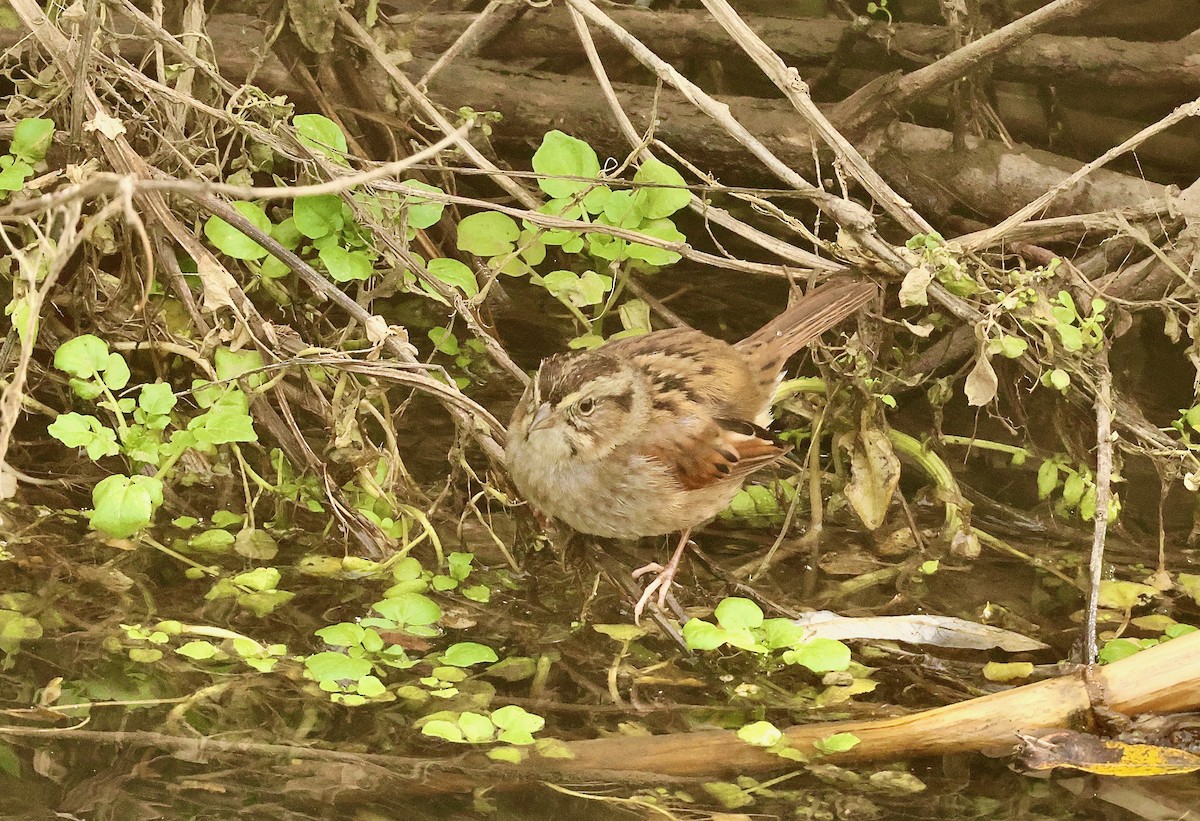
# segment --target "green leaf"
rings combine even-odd
[[[498,657],[493,649],[485,645],[473,642],[460,642],[449,647],[441,656],[442,664],[463,668],[482,663],[490,663],[498,661]]]
[[[717,626],[698,618],[692,618],[687,621],[682,630],[682,634],[690,650],[711,650],[721,646],[725,643],[727,636],[726,631]]]
[[[423,735],[439,738],[450,742],[461,743],[465,741],[464,734],[457,724],[446,720],[437,719],[426,722],[420,729]]]
[[[552,199],[538,209],[539,213],[555,216],[570,220],[585,220],[583,207],[573,203],[571,199]],[[546,245],[561,245],[566,253],[576,253],[579,248],[567,248],[568,243],[574,243],[580,239],[576,231],[569,229],[549,229],[541,232],[539,240]],[[534,228],[530,222],[524,222],[528,230]],[[601,204],[600,211],[604,210]]]
[[[1142,651],[1144,648],[1134,640],[1121,638],[1107,641],[1099,651],[1098,656],[1100,662],[1106,664],[1121,660]]]
[[[1099,590],[1098,603],[1100,607],[1114,609],[1127,612],[1144,599],[1152,599],[1157,597],[1161,594],[1156,588],[1143,584],[1117,580],[1106,579],[1101,581]]]
[[[805,629],[789,619],[778,618],[765,620],[762,624],[763,643],[770,649],[776,649],[791,648],[803,642],[808,634]]]
[[[15,610],[7,609],[0,609],[0,650],[10,654],[16,652],[23,640],[42,638],[44,631],[42,625],[38,620]]]
[[[465,710],[459,717],[457,724],[463,732],[465,740],[470,743],[479,743],[491,741],[495,734],[496,729],[491,719],[486,716]]]
[[[487,668],[486,675],[511,682],[519,681],[530,678],[537,673],[538,665],[534,659],[527,657],[509,656]]]
[[[458,249],[483,257],[489,257],[512,252],[515,247],[514,243],[519,238],[521,230],[517,223],[509,216],[497,212],[485,211],[468,216],[459,223],[457,245]]]
[[[104,383],[111,390],[115,391],[123,389],[128,384],[130,377],[130,371],[124,359],[119,353],[113,352],[107,357],[104,368]]]
[[[484,604],[489,603],[491,593],[490,588],[486,585],[474,585],[464,588],[460,591],[464,597],[472,601]]]
[[[597,185],[587,192],[584,196],[581,203],[586,212],[593,215],[599,215],[605,211],[609,198],[613,195],[613,191],[606,185]]]
[[[178,402],[170,384],[162,382],[156,382],[149,384],[144,384],[138,398],[138,405],[145,413],[160,416],[169,414]]]
[[[301,114],[293,117],[292,124],[297,130],[299,141],[312,150],[343,162],[346,162],[340,155],[347,153],[347,142],[344,135],[338,125],[328,118],[318,114]]]
[[[548,178],[538,180],[539,187],[552,198],[567,198],[587,189],[600,174],[600,163],[594,150],[585,142],[557,130],[552,130],[545,135],[541,144],[532,158],[533,171]],[[586,178],[579,181],[549,178],[564,176]]]
[[[633,624],[593,624],[592,628],[594,631],[607,636],[619,642],[630,642],[644,637],[647,633],[645,629]]]
[[[757,628],[763,624],[764,619],[762,610],[757,604],[748,599],[737,597],[730,597],[720,601],[715,610],[714,615],[721,627],[728,630]]]
[[[994,354],[998,353],[1006,358],[1015,359],[1023,355],[1028,350],[1028,342],[1020,337],[1004,335],[997,339],[990,340],[987,349],[989,354]]]
[[[345,224],[342,199],[336,193],[296,197],[293,207],[293,217],[295,228],[304,236],[314,240],[341,232]]]
[[[826,638],[815,638],[785,653],[783,657],[784,663],[801,665],[818,674],[847,670],[851,660],[851,652],[848,646],[837,640]]]
[[[407,223],[409,227],[417,229],[425,229],[431,227],[439,221],[444,209],[444,203],[433,201],[414,195],[404,197],[401,201],[402,206],[407,209]],[[444,193],[440,188],[423,182],[412,180],[407,180],[400,184],[404,187],[421,191]]]
[[[232,580],[234,584],[252,591],[261,592],[271,591],[276,589],[281,579],[280,571],[274,567],[260,567],[234,576]]]
[[[255,528],[244,528],[238,532],[234,542],[234,549],[236,553],[252,560],[270,561],[278,554],[278,546],[276,540],[264,530]]]
[[[71,339],[59,346],[55,353],[54,364],[57,369],[78,378],[85,379],[90,378],[102,372],[108,366],[109,346],[105,341],[91,334],[86,334]]]
[[[305,666],[312,677],[319,682],[327,681],[352,680],[357,681],[371,672],[371,663],[366,659],[353,657],[333,651],[320,652],[305,659]]]
[[[1200,603],[1200,574],[1179,573],[1176,577],[1176,584],[1177,588],[1188,595],[1195,602]]]
[[[120,450],[115,432],[101,423],[96,417],[73,412],[59,415],[56,420],[47,427],[47,432],[68,447],[85,447],[90,459],[97,460],[103,457],[117,454]]]
[[[225,528],[242,524],[245,519],[244,515],[231,510],[221,509],[214,511],[210,518],[213,525],[221,528]]]
[[[16,158],[30,165],[34,165],[43,160],[52,143],[55,128],[53,120],[44,118],[24,118],[14,127],[12,140],[9,151]]]
[[[22,189],[26,180],[33,175],[33,168],[27,163],[14,159],[11,155],[0,156],[0,191],[18,191]]]
[[[540,265],[545,259],[547,253],[546,244],[531,231],[524,229],[519,236],[517,244],[520,256],[524,263],[530,266]]]
[[[218,380],[233,380],[264,368],[264,362],[260,352],[252,348],[235,351],[221,345],[214,350],[214,366]],[[254,387],[258,387],[266,381],[266,375],[262,373],[253,373],[247,383]]]
[[[235,259],[246,260],[258,260],[268,255],[267,250],[221,218],[213,216],[204,224],[204,234],[213,245],[224,254]],[[244,202],[234,202],[231,206],[263,233],[269,234],[271,230],[271,223],[262,207],[256,203]]]
[[[1073,508],[1078,505],[1085,489],[1085,484],[1082,475],[1075,471],[1068,470],[1066,479],[1063,484],[1062,495],[1063,502],[1069,507]]]
[[[637,227],[643,221],[644,215],[641,209],[642,202],[635,192],[627,191],[619,191],[613,193],[607,200],[605,205],[603,222],[613,226],[630,229]]]
[[[737,809],[754,803],[755,799],[737,784],[726,782],[704,782],[703,789],[707,792],[723,806],[727,809]]]
[[[294,598],[295,594],[289,591],[275,590],[247,593],[239,593],[236,598],[239,605],[249,610],[255,615],[260,618],[271,613]]]
[[[206,413],[191,420],[187,429],[195,434],[198,446],[225,444],[233,442],[250,442],[257,441],[257,435],[253,427],[253,420],[248,411],[249,400],[241,390],[229,389],[213,403]]]
[[[639,259],[656,266],[664,266],[673,264],[682,258],[679,253],[661,248],[640,243],[629,243],[626,255],[630,258]],[[644,223],[637,228],[639,232],[660,240],[673,243],[682,243],[686,241],[686,236],[677,230],[673,222],[668,219],[660,219]]]
[[[178,654],[196,660],[204,660],[212,658],[217,655],[218,649],[210,641],[196,640],[192,640],[182,645],[174,650]]]
[[[303,236],[297,228],[293,217],[288,217],[280,223],[272,225],[271,232],[271,236],[284,247],[290,250],[295,250],[301,243]]]
[[[1078,351],[1082,349],[1084,343],[1081,329],[1075,326],[1060,323],[1054,326],[1059,336],[1064,348],[1069,351]]]
[[[642,300],[635,299],[626,301],[619,307],[618,312],[623,328],[632,335],[646,334],[652,330],[649,304]]]
[[[855,747],[860,743],[860,739],[852,733],[845,732],[833,734],[814,742],[814,747],[820,752],[827,755],[836,753],[845,752]]]
[[[382,616],[393,621],[402,626],[408,625],[421,626],[433,624],[440,620],[442,613],[440,607],[431,599],[419,593],[407,593],[379,601],[371,607]]]
[[[328,626],[315,631],[315,635],[327,644],[339,647],[349,647],[361,645],[366,632],[364,628],[356,624],[345,622]]]
[[[770,722],[764,721],[758,721],[743,726],[737,730],[736,734],[739,739],[754,746],[763,747],[772,747],[782,739],[782,732]]]
[[[6,743],[0,742],[0,771],[15,779],[21,779],[21,772],[20,759],[12,747]]]
[[[386,692],[386,687],[375,675],[366,675],[359,679],[356,686],[357,692],[361,695],[368,698],[376,698],[382,695]]]
[[[146,476],[133,476],[115,475],[106,478],[94,487],[92,497],[94,510],[89,515],[91,527],[112,537],[123,538],[132,535],[150,523],[154,513],[163,501],[163,486],[161,480]]]
[[[448,556],[448,567],[449,575],[456,580],[460,581],[464,580],[469,576],[474,558],[474,553],[455,551]]]
[[[135,425],[127,428],[121,438],[121,451],[133,461],[149,464],[157,464],[160,455],[161,437],[155,432],[141,425]]]
[[[655,159],[651,159],[642,163],[633,179],[635,183],[649,183],[664,186],[678,186],[678,189],[662,188],[643,188],[639,193],[643,198],[642,211],[647,219],[658,219],[667,217],[688,205],[691,197],[690,193],[686,188],[686,182],[680,173],[670,166]]]
[[[538,732],[545,727],[545,719],[541,716],[530,713],[517,705],[507,705],[494,710],[491,714],[491,720],[498,728],[529,734]]]
[[[194,535],[188,539],[188,548],[193,550],[211,552],[224,552],[235,543],[236,538],[233,534],[221,529],[213,528]]]
[[[392,569],[392,576],[395,581],[406,581],[420,579],[423,573],[423,568],[419,560],[411,556],[406,556],[395,564]]]
[[[1043,500],[1048,498],[1058,485],[1059,465],[1057,461],[1053,460],[1044,460],[1039,468],[1037,475],[1037,480],[1038,498]]]
[[[441,352],[451,356],[457,356],[461,350],[457,338],[449,329],[438,326],[431,329],[426,333],[437,349]]]
[[[370,278],[373,273],[373,264],[370,258],[364,253],[360,251],[350,251],[338,245],[331,245],[320,250],[318,256],[328,271],[332,279],[338,282],[363,281]]]
[[[558,299],[580,307],[603,303],[613,283],[612,277],[600,275],[593,271],[587,271],[581,276],[566,270],[556,270],[546,275],[542,281],[547,290]]]
[[[534,744],[535,740],[532,735],[526,732],[515,730],[502,730],[497,735],[497,741],[504,742],[509,744],[525,746]]]
[[[469,267],[456,259],[445,257],[438,257],[430,260],[426,267],[430,274],[440,281],[462,291],[469,297],[479,294],[479,287],[474,274]]]

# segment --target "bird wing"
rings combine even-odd
[[[747,421],[719,418],[702,421],[694,419],[682,420],[660,435],[647,437],[639,449],[642,454],[665,465],[684,489],[694,490],[733,480],[741,480],[751,473],[779,459],[792,449],[766,430]]]

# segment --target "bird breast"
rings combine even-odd
[[[609,538],[633,538],[666,534],[693,527],[713,517],[728,505],[742,484],[742,480],[723,482],[693,490],[683,489],[666,466],[657,460],[638,453],[632,447],[620,448],[603,459],[590,462],[549,458],[538,452],[536,440],[515,437],[509,444],[507,460],[512,478],[521,494],[543,513],[558,519],[579,532]]]

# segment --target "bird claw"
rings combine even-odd
[[[633,612],[635,625],[640,624],[640,618],[646,606],[657,593],[656,602],[660,609],[665,609],[677,566],[674,562],[664,567],[655,562],[634,571],[632,575],[636,578],[649,573],[656,572],[657,576],[648,584],[635,606]]]
[[[656,562],[652,562],[648,564],[636,569],[631,573],[632,577],[636,579],[651,572],[660,572],[664,570],[664,566]]]
[[[657,590],[657,603],[660,610],[666,608],[667,602],[670,597],[670,590],[683,553],[689,541],[690,529],[684,531],[676,548],[670,560],[665,566],[654,563],[649,564],[635,570],[632,575],[636,578],[651,572],[657,573],[655,579],[651,581],[634,607],[634,623],[639,625],[641,614]]]

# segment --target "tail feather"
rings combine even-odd
[[[826,331],[857,311],[879,293],[879,287],[870,281],[859,279],[843,279],[824,284],[814,289],[789,308],[738,344],[740,348],[753,352],[767,361],[780,363],[813,341]]]

